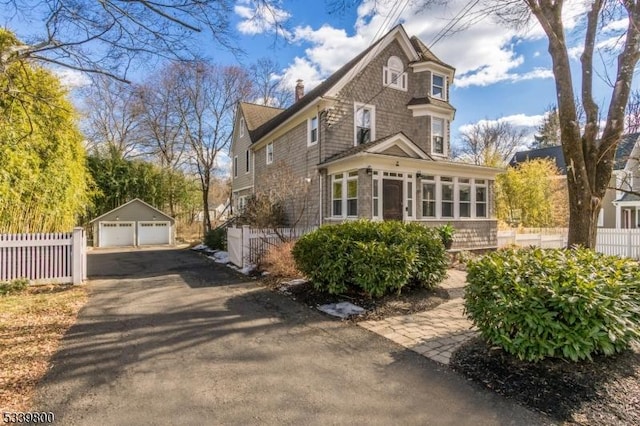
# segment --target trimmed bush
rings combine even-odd
[[[8,282],[0,282],[0,295],[5,296],[3,295],[8,295],[23,292],[28,287],[29,281],[25,279],[19,279]]]
[[[635,261],[599,254],[587,249],[549,250],[535,249],[511,249],[497,251],[469,263],[465,296],[466,315],[475,323],[485,340],[526,361],[538,361],[548,357],[575,361],[592,358],[595,353],[610,355],[628,348],[632,340],[640,341],[640,265]]]
[[[432,289],[446,277],[447,262],[444,248],[437,231],[417,224],[404,224],[396,221],[376,222],[362,220],[335,225],[324,226],[298,240],[292,252],[298,269],[311,280],[316,289],[337,295],[349,291],[362,291],[372,297],[378,297],[391,292],[400,292],[406,285],[418,285]]]
[[[213,250],[227,250],[227,229],[223,227],[213,229],[207,232],[204,239],[204,244]]]

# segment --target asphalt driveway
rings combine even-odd
[[[38,390],[33,410],[55,412],[57,423],[67,425],[174,424],[447,424],[455,425],[514,424],[536,424],[541,418],[523,408],[470,383],[449,370],[364,329],[330,319],[295,302],[257,286],[255,282],[188,250],[148,250],[117,252],[94,252],[89,255],[90,297],[75,326],[69,330],[48,374]]]

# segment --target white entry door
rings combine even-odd
[[[99,227],[100,236],[99,237],[99,247],[105,247],[135,246],[134,230],[135,230],[134,222],[121,222],[100,222]]]
[[[166,245],[171,243],[171,225],[169,221],[163,222],[158,221],[148,222],[140,221],[138,224],[138,245]]]

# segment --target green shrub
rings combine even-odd
[[[516,250],[510,249],[495,252],[469,263],[465,296],[466,315],[475,323],[485,340],[524,360],[537,361],[547,357],[561,358],[578,361],[599,353],[608,355],[627,349],[632,340],[640,341],[640,265],[632,260],[599,254],[587,249],[559,250],[526,249]]]
[[[23,292],[28,287],[29,281],[25,279],[20,279],[7,282],[0,282],[0,295],[4,296],[5,295],[13,294]]]
[[[391,292],[399,292],[407,285],[412,284],[433,288],[443,280],[446,275],[447,262],[443,245],[437,231],[415,224],[405,224],[395,221],[382,222],[362,221],[354,221],[336,225],[324,226],[298,240],[292,252],[298,269],[312,281],[316,289],[334,294],[344,293],[349,290],[362,291],[372,297],[378,297]]]
[[[226,250],[227,246],[227,232],[226,228],[222,227],[213,229],[207,232],[204,239],[204,244],[210,248],[214,250]]]

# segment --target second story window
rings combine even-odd
[[[250,150],[246,150],[245,157],[245,172],[248,173],[249,173],[250,169]]]
[[[405,91],[407,90],[407,74],[404,70],[404,66],[402,62],[399,58],[395,56],[391,56],[387,62],[387,65],[383,67],[383,86],[389,87]]]
[[[233,164],[234,174],[233,172],[235,178],[236,177],[238,176],[238,157],[236,156],[234,156]]]
[[[240,120],[240,126],[239,133],[240,137],[242,137],[244,136],[245,126],[245,121],[243,117],[241,117]]]
[[[317,116],[310,118],[308,121],[308,146],[315,145],[318,141],[318,117]]]
[[[436,154],[444,155],[444,119],[432,117],[431,124],[432,124],[431,129],[432,148],[432,152]]]
[[[269,143],[266,147],[266,163],[268,164],[272,164],[274,155],[273,152],[273,143]]]
[[[438,98],[444,100],[445,100],[445,80],[444,76],[436,74],[432,74],[432,88],[431,93],[432,97]]]
[[[373,141],[375,136],[375,108],[371,105],[355,104],[355,136],[354,145],[360,145]]]

